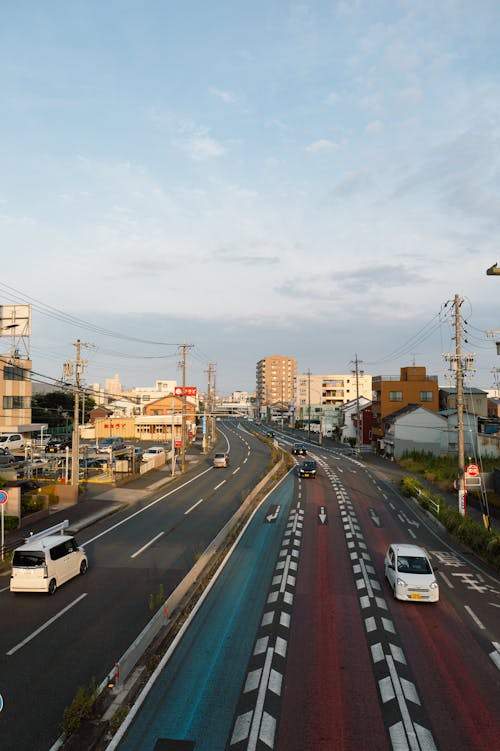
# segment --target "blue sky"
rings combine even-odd
[[[208,361],[216,363],[218,392],[254,388],[256,360],[274,353],[297,357],[300,372],[347,373],[356,353],[369,373],[396,374],[402,365],[423,364],[444,383],[448,369],[442,353],[453,351],[452,328],[443,306],[456,293],[463,297],[469,352],[477,353],[474,385],[490,387],[500,363],[490,332],[500,325],[500,280],[484,273],[500,256],[498,234],[500,219],[500,46],[500,5],[492,0],[294,2],[278,1],[94,2],[3,1],[0,5],[0,236],[3,264],[0,304],[34,300],[32,356],[35,371],[59,378],[64,360],[73,357],[75,338],[97,345],[86,352],[89,383],[119,373],[125,386],[149,385],[158,378],[180,378],[176,344],[191,343],[187,381],[204,388]],[[105,336],[96,326],[131,339]]]

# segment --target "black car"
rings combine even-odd
[[[298,468],[298,472],[299,477],[312,478],[316,478],[317,469],[317,465],[316,461],[310,460],[305,460]]]
[[[20,458],[15,456],[8,451],[8,449],[0,448],[0,466],[7,466],[19,462]]]
[[[307,453],[306,447],[304,444],[300,443],[295,443],[292,449],[292,454],[299,455],[306,455]]]
[[[55,453],[72,447],[72,442],[71,437],[62,437],[60,438],[51,438],[45,447],[45,453]]]

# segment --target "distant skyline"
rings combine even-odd
[[[369,374],[399,374],[399,368],[416,362],[446,385],[447,364],[442,355],[455,349],[448,303],[456,293],[463,297],[464,351],[476,354],[473,385],[488,389],[499,377],[495,340],[500,338],[500,278],[486,276],[486,269],[500,259],[497,237],[500,221],[500,49],[498,43],[500,7],[494,0],[418,2],[374,0],[296,2],[257,0],[252,5],[226,0],[188,0],[180,5],[152,0],[140,6],[130,0],[56,0],[49,5],[29,0],[4,4],[1,11],[0,234],[5,268],[0,285],[0,303],[33,303],[32,359],[34,372],[60,379],[65,359],[73,359],[76,338],[95,346],[84,349],[86,383],[101,382],[118,372],[125,387],[153,385],[157,379],[180,379],[178,345],[191,343],[186,379],[204,390],[208,363],[216,364],[218,394],[254,389],[256,361],[276,353],[298,359],[298,372],[348,373],[356,354]]]

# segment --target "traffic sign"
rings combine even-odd
[[[480,474],[480,467],[476,464],[470,464],[465,468],[466,474],[470,477],[478,477]]]
[[[8,500],[8,494],[6,491],[0,490],[0,505],[1,505],[5,504]]]

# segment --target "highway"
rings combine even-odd
[[[399,494],[388,469],[348,455],[346,451],[312,446],[309,453],[319,462],[318,478],[301,480],[290,474],[263,503],[212,590],[207,595],[180,644],[158,669],[158,677],[107,749],[150,751],[162,740],[184,741],[184,748],[229,751],[275,749],[279,751],[387,749],[470,751],[497,747],[500,734],[500,578],[453,542],[447,533],[414,503]],[[438,572],[441,596],[438,604],[396,602],[384,578],[383,560],[388,544],[394,542],[414,542],[426,547]],[[279,442],[289,447],[292,439],[278,435]],[[278,511],[273,524],[266,521]]]
[[[65,584],[52,596],[32,594],[12,595],[8,590],[8,575],[0,578],[0,692],[4,703],[0,718],[0,748],[4,751],[48,751],[57,739],[64,708],[70,704],[78,686],[88,686],[93,677],[98,685],[111,672],[114,665],[150,619],[149,599],[163,588],[166,597],[170,594],[261,477],[269,460],[269,450],[265,444],[235,425],[223,426],[219,445],[230,453],[231,465],[226,469],[214,470],[209,459],[205,458],[187,475],[167,484],[164,490],[130,503],[126,509],[80,533],[77,540],[86,547],[90,565],[88,573]]]

